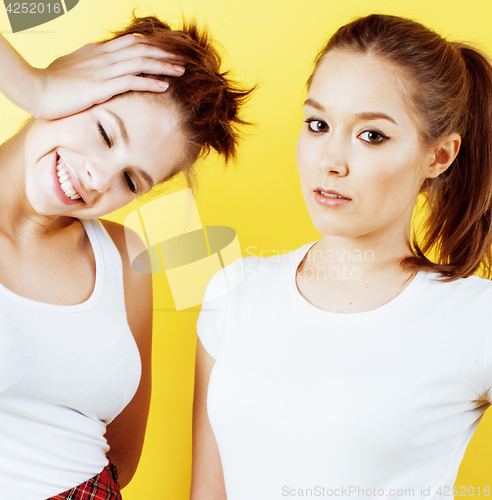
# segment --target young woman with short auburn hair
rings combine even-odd
[[[6,77],[0,83],[1,92],[34,116],[18,133],[0,146],[0,254],[0,497],[11,500],[80,499],[115,500],[121,498],[115,470],[119,473],[121,487],[127,484],[135,472],[142,448],[150,400],[152,304],[151,275],[133,271],[128,256],[130,247],[143,245],[137,238],[126,240],[122,225],[96,219],[127,204],[182,171],[192,181],[192,164],[212,148],[227,159],[235,155],[240,105],[249,92],[236,86],[221,69],[221,60],[209,37],[192,24],[175,31],[155,17],[137,18],[106,42],[88,45],[53,62],[46,70],[33,69],[0,36],[0,68]]]

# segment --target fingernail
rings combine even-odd
[[[176,71],[180,73],[184,73],[185,72],[185,68],[181,66],[175,65],[173,65],[173,67]]]
[[[159,81],[158,83],[160,88],[165,89],[167,89],[169,87],[169,83],[164,81]]]

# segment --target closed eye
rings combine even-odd
[[[98,129],[101,136],[105,142],[108,147],[111,147],[111,142],[108,135],[100,122],[98,122]]]
[[[128,186],[132,193],[136,193],[137,189],[137,188],[130,176],[125,171],[124,175],[127,182]]]

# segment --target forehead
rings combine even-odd
[[[125,148],[129,155],[132,166],[136,166],[153,171],[153,177],[157,182],[167,177],[170,169],[174,169],[184,154],[185,138],[180,126],[180,120],[179,113],[169,100],[164,98],[158,99],[145,93],[133,92],[116,97],[101,105],[103,113],[110,113],[112,117],[116,117],[113,123],[120,123],[122,127],[115,127],[119,136],[121,128],[127,133]]]
[[[308,95],[330,110],[348,113],[381,112],[400,119],[399,123],[416,123],[415,117],[411,111],[408,95],[408,84],[401,69],[379,57],[368,53],[358,53],[346,50],[333,50],[324,56],[313,77]]]

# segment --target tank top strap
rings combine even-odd
[[[91,243],[93,249],[96,262],[96,272],[97,278],[101,280],[103,288],[102,292],[103,294],[119,292],[124,295],[123,268],[120,254],[114,242],[101,222],[97,219],[79,219],[84,227]],[[98,263],[98,259],[101,263],[99,269],[97,269]]]

